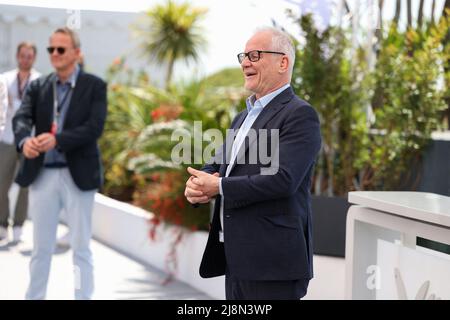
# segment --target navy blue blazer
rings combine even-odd
[[[235,164],[228,177],[224,177],[227,168],[227,164],[220,164],[226,149],[226,143],[213,161],[202,168],[206,173],[220,172],[224,197],[224,243],[219,242],[221,195],[216,196],[213,217],[208,240],[200,267],[200,275],[205,278],[224,275],[227,267],[232,275],[243,280],[282,280],[311,279],[313,275],[312,219],[310,190],[314,164],[321,145],[320,126],[317,114],[308,103],[298,98],[290,87],[273,99],[263,110],[252,126],[253,129],[279,129],[279,171],[273,175],[260,175],[261,169],[270,165],[264,164],[258,159],[257,164]],[[247,115],[247,109],[236,116],[231,125],[233,129],[239,128]]]
[[[97,142],[103,130],[107,112],[106,83],[98,77],[84,72],[80,70],[65,119],[62,132],[56,135],[57,148],[65,153],[69,170],[76,185],[82,190],[89,190],[98,189],[102,185],[103,179],[99,148]],[[53,73],[31,82],[20,107],[13,119],[13,124],[16,146],[26,137],[31,136],[32,128],[35,127],[36,135],[50,131],[53,119],[53,88],[52,84],[56,75]],[[21,187],[28,187],[37,177],[44,161],[44,153],[34,159],[27,159],[22,157],[16,181]]]

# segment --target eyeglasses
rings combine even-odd
[[[66,49],[67,48],[61,47],[48,47],[47,50],[49,54],[54,54],[52,53],[56,50],[59,55],[63,55],[65,53]]]
[[[251,62],[255,62],[259,61],[261,57],[261,53],[269,53],[274,54],[285,55],[285,53],[272,51],[257,50],[253,50],[246,53],[245,52],[241,53],[238,54],[237,57],[240,64],[244,61],[245,57],[249,57],[248,58]]]

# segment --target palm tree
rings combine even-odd
[[[412,28],[412,5],[411,0],[406,0],[407,8],[407,22],[408,28]]]
[[[431,19],[431,24],[434,25],[435,21],[435,14],[436,0],[434,0],[432,1],[431,12],[431,16],[430,21]]]
[[[384,0],[379,0],[378,2],[379,18],[378,25],[379,23],[379,28],[382,29],[384,28],[382,28],[383,22],[383,14]]]
[[[398,25],[400,17],[401,9],[401,4],[402,4],[401,0],[396,0],[396,7],[395,11],[394,22],[395,22],[397,26]]]
[[[422,29],[423,23],[423,14],[424,4],[424,0],[420,0],[419,7],[418,17],[418,21],[417,22],[419,30],[421,27]]]
[[[184,60],[188,62],[192,60],[197,61],[199,57],[199,50],[206,45],[206,40],[203,35],[203,29],[199,24],[201,20],[205,15],[206,9],[196,8],[187,3],[178,4],[171,0],[168,0],[166,4],[157,5],[146,13],[146,21],[147,26],[143,29],[137,31],[143,36],[142,45],[144,51],[151,59],[155,59],[159,63],[167,63],[167,73],[165,82],[167,89],[172,79],[175,61]]]

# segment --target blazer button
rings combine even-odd
[[[231,218],[231,215],[228,214],[224,216],[227,218]]]

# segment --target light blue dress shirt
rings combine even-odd
[[[57,133],[60,133],[62,130],[66,115],[69,107],[76,82],[80,69],[78,63],[73,72],[70,76],[66,82],[62,83],[58,76],[56,78],[56,88],[58,104],[63,103],[60,110],[60,114],[57,125]],[[60,164],[66,164],[67,162],[64,154],[55,148],[46,152],[44,160],[44,165],[49,165],[57,163]],[[67,98],[63,98],[67,95]]]
[[[235,139],[232,146],[230,162],[227,166],[232,166],[236,159],[238,153],[249,131],[253,124],[260,114],[264,107],[268,105],[273,99],[286,89],[290,87],[290,84],[286,84],[278,89],[264,96],[257,100],[255,94],[246,99],[247,115],[244,121],[239,129]],[[219,190],[221,197],[220,215],[220,219],[222,230],[219,235],[220,242],[223,242],[224,237],[223,231],[224,227],[223,220],[223,216],[224,198],[222,186],[222,178],[219,178]]]

